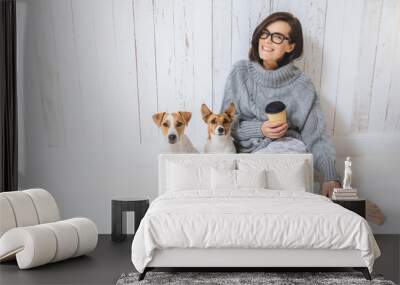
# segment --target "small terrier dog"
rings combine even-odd
[[[234,115],[236,110],[234,105],[232,102],[222,114],[215,114],[204,104],[202,104],[201,109],[202,118],[207,125],[208,123],[208,139],[204,151],[206,153],[237,153],[231,137],[231,126],[234,121]]]
[[[161,112],[153,115],[152,117],[154,122],[160,129],[167,143],[164,152],[171,153],[198,153],[198,152],[191,142],[189,138],[184,134],[185,128],[187,127],[192,115],[191,112],[175,112],[171,113]]]

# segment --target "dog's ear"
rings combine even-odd
[[[235,114],[236,110],[235,106],[233,102],[231,102],[229,106],[227,108],[224,113],[226,113],[232,120]]]
[[[209,123],[207,122],[210,115],[212,115],[212,111],[208,108],[206,104],[202,104],[201,107],[201,111],[202,117],[205,123]]]
[[[191,118],[192,114],[191,112],[179,111],[178,113],[180,114],[184,121],[186,126],[187,126]]]
[[[166,113],[167,112],[158,112],[160,113],[153,114],[153,116],[152,117],[155,124],[160,127],[161,125],[161,123]]]

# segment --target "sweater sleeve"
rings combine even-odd
[[[319,170],[323,175],[325,181],[335,180],[339,181],[340,179],[335,168],[335,163],[336,153],[335,148],[328,133],[327,134],[324,117],[321,109],[319,96],[315,94],[313,103],[311,109],[301,130],[301,136],[303,141],[306,145],[308,150],[313,154],[315,168]]]
[[[252,139],[265,138],[261,131],[261,126],[263,122],[259,120],[254,116],[254,118],[250,118],[243,115],[241,111],[241,99],[245,96],[249,96],[247,89],[244,84],[244,80],[238,73],[238,67],[235,65],[227,79],[225,87],[223,101],[221,107],[221,112],[225,111],[225,110],[232,101],[235,105],[236,109],[236,118],[235,122],[232,127],[232,136],[239,144],[248,140]]]

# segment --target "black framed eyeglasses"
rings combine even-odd
[[[271,41],[276,44],[281,44],[286,40],[288,40],[289,44],[291,42],[290,38],[280,33],[272,33],[267,30],[263,30],[260,36],[261,39],[267,39],[270,35],[271,37]]]

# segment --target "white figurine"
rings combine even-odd
[[[352,165],[351,157],[347,157],[345,163],[344,177],[343,182],[343,189],[352,189],[351,185],[352,173],[351,165]]]

